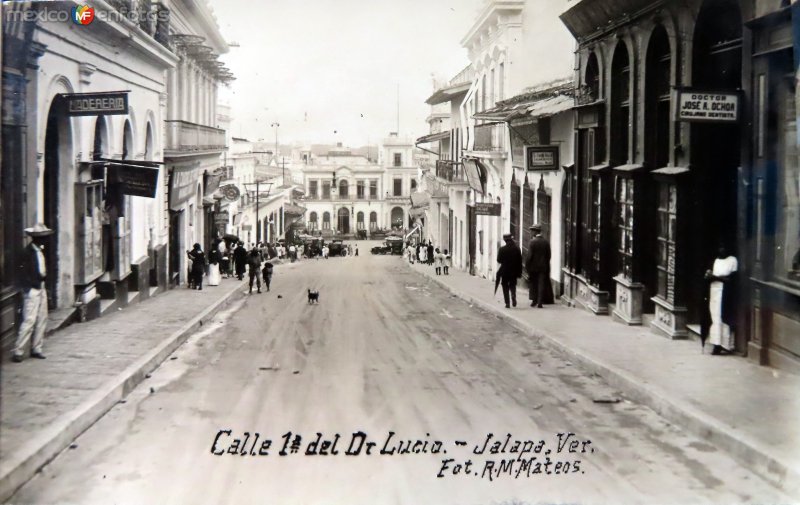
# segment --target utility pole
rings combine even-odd
[[[256,197],[256,228],[257,226],[256,235],[256,242],[260,242],[261,230],[261,226],[259,223],[260,192],[260,185],[265,184],[267,187],[267,196],[269,195],[269,191],[273,183],[271,182],[263,182],[258,180],[253,183],[246,183],[247,186],[255,185],[256,189],[255,191]]]

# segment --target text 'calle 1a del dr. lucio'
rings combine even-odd
[[[437,472],[435,477],[473,476],[489,480],[554,475],[585,474],[583,462],[594,450],[591,440],[581,438],[570,432],[558,433],[548,438],[518,438],[508,434],[499,437],[489,433],[475,442],[464,440],[445,441],[431,438],[430,434],[416,438],[402,438],[392,431],[378,438],[373,438],[363,431],[355,431],[348,435],[336,434],[328,436],[318,432],[309,437],[298,433],[288,432],[274,439],[262,436],[259,432],[236,432],[232,429],[220,429],[213,437],[210,453],[215,456],[252,457],[250,458],[299,456],[310,457],[369,457],[403,457],[424,456],[436,458]]]

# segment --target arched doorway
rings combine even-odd
[[[390,217],[390,223],[392,229],[403,229],[403,219],[404,215],[402,207],[394,207],[391,212]]]
[[[343,207],[338,210],[337,215],[337,229],[339,233],[344,234],[350,234],[349,223],[350,213],[348,209]],[[345,189],[346,191],[346,184]]]
[[[45,148],[43,182],[43,203],[41,221],[55,232],[47,243],[45,254],[47,266],[46,287],[48,295],[48,304],[51,310],[70,302],[72,285],[62,285],[61,280],[63,276],[71,276],[75,246],[70,244],[74,235],[69,226],[61,217],[70,214],[61,211],[74,204],[71,197],[74,194],[71,187],[74,177],[72,170],[72,139],[71,124],[68,117],[64,114],[64,103],[60,96],[55,96],[48,113],[45,134]]]
[[[737,170],[741,163],[741,131],[738,124],[711,123],[691,123],[691,163],[693,171],[691,203],[693,207],[688,209],[689,220],[686,247],[688,268],[686,272],[688,279],[702,279],[704,271],[712,265],[719,243],[725,243],[729,251],[738,257],[740,252],[735,250],[737,226]],[[742,87],[742,21],[738,0],[705,0],[697,17],[692,55],[692,87],[699,90],[736,91]],[[688,282],[686,296],[690,322],[699,322],[705,310],[704,284],[700,282]],[[665,212],[669,213],[671,195],[676,193],[675,185],[664,182],[659,190],[665,195]],[[671,285],[670,272],[665,272],[662,284]]]

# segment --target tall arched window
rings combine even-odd
[[[378,226],[377,217],[377,212],[373,211],[370,214],[370,230],[373,231],[377,230]]]
[[[349,186],[348,181],[343,179],[339,183],[339,196],[342,198],[347,198],[348,196],[348,192]]]
[[[357,214],[357,230],[361,230],[365,229],[364,216],[364,212],[359,211]]]
[[[629,158],[630,114],[630,93],[631,83],[630,60],[626,44],[621,40],[617,45],[613,55],[611,68],[612,74],[612,90],[610,98],[611,102],[611,121],[609,133],[611,137],[610,148],[610,161],[613,166],[626,164]]]
[[[314,231],[318,229],[318,216],[317,212],[311,212],[309,216],[309,222],[308,227],[310,231]]]
[[[394,207],[391,212],[391,217],[390,215],[391,223],[391,228],[403,229],[403,215],[404,215],[402,207]]]
[[[591,52],[588,59],[584,79],[584,96],[583,101],[586,103],[596,102],[600,97],[600,77],[599,66],[596,54]]]
[[[660,25],[653,30],[647,51],[645,77],[645,157],[650,169],[665,167],[669,161],[669,140],[671,81],[671,54],[668,36],[664,27]]]
[[[331,217],[330,213],[326,211],[326,212],[323,213],[323,218],[322,229],[327,230],[331,229]]]

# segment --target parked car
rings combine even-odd
[[[332,240],[329,244],[329,256],[347,256],[347,245],[341,240]]]
[[[376,246],[371,249],[371,254],[388,255],[402,255],[403,253],[404,242],[402,237],[389,236],[381,246]]]

